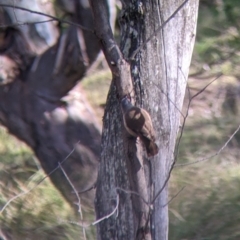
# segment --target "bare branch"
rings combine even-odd
[[[198,92],[195,95],[191,96],[190,90],[188,84],[187,87],[189,98],[187,109],[187,111],[185,117],[184,116],[183,121],[182,127],[181,129],[179,138],[176,145],[175,152],[175,159],[173,163],[173,166],[177,161],[177,160],[179,152],[179,148],[185,126],[187,117],[188,117],[190,107],[192,100],[205,91],[208,86],[209,86],[214,82],[220,77],[223,75],[220,72],[214,79]],[[184,78],[186,79],[185,75]]]
[[[40,15],[51,18],[53,22],[54,21],[57,21],[63,23],[64,23],[81,28],[82,30],[87,31],[93,33],[94,33],[92,29],[87,28],[77,23],[71,22],[73,21],[64,20],[48,14],[36,11],[33,11],[33,10],[22,7],[9,4],[0,4],[1,7],[3,7],[17,9],[29,12],[31,13]]]
[[[197,93],[194,96],[190,97],[190,92],[189,87],[188,90],[189,96],[190,98],[188,104],[186,115],[184,116],[183,121],[182,127],[180,133],[180,135],[176,144],[175,152],[173,161],[172,161],[170,169],[167,177],[163,185],[157,193],[151,202],[152,205],[154,202],[161,193],[165,187],[169,180],[171,175],[172,169],[173,171],[174,166],[176,163],[178,158],[179,150],[180,143],[183,135],[184,127],[185,129],[186,119],[187,119],[190,107],[190,105],[193,99],[203,92],[209,86],[221,76],[223,75],[221,74],[219,74],[216,78],[209,83],[202,89]],[[186,79],[185,75],[184,78]]]
[[[80,215],[80,219],[83,226],[83,215],[81,205],[81,200],[79,195],[76,189],[66,173],[61,165],[60,161],[59,164],[59,166],[67,180],[71,186],[77,198],[78,202],[77,201],[78,211]],[[84,226],[82,229],[83,233],[83,236],[85,240],[86,240],[86,234]]]
[[[146,205],[150,206],[150,203],[143,198],[140,194],[134,191],[128,190],[122,189],[124,188],[117,187],[116,190],[119,190],[128,194],[133,194],[139,196]]]
[[[91,225],[95,225],[106,219],[107,219],[112,216],[116,211],[118,216],[118,212],[119,200],[119,196],[117,193],[117,201],[116,206],[112,212],[106,216],[103,217],[92,223],[91,224]]]
[[[182,187],[167,203],[162,206],[163,207],[165,207],[166,206],[174,200],[185,188],[187,186]]]
[[[82,227],[83,228],[87,228],[91,226],[93,226],[101,222],[106,219],[107,219],[112,216],[116,211],[118,216],[119,199],[119,195],[117,193],[117,199],[116,199],[117,201],[116,206],[111,213],[91,223],[92,224],[84,225],[83,223],[81,224],[77,222],[69,220],[58,219],[61,221],[59,222],[61,222],[74,224]]]
[[[58,165],[56,168],[55,168],[48,174],[36,183],[33,187],[26,191],[24,191],[15,196],[8,200],[4,206],[2,208],[0,212],[0,214],[2,214],[4,210],[5,210],[8,205],[16,199],[22,196],[27,194],[39,186],[42,182],[56,171],[59,167]],[[75,150],[76,145],[72,150],[66,157],[66,158],[61,161],[61,165],[62,164],[72,155]]]
[[[218,76],[214,78],[216,79],[214,79],[203,88],[201,90],[191,97],[190,101],[192,101],[192,99],[193,99],[199,95],[209,86],[224,74],[221,73],[217,75]]]
[[[87,192],[96,188],[96,181],[93,185],[82,191],[78,192],[78,194],[82,194]]]
[[[240,124],[238,127],[225,143],[216,153],[204,158],[200,159],[196,161],[183,164],[177,164],[173,167],[180,167],[194,164],[208,160],[218,155],[226,148],[229,143],[237,133],[240,129]]]
[[[12,24],[4,25],[0,25],[0,29],[3,28],[11,27],[15,27],[25,25],[40,24],[42,23],[55,21],[54,19],[51,19],[42,21],[31,22],[27,22]]]
[[[131,79],[130,66],[128,62],[124,58],[114,38],[113,34],[109,20],[109,15],[107,1],[103,0],[94,1],[96,0],[89,0],[92,9],[94,18],[94,23],[97,37],[98,37],[103,51],[106,59],[111,70],[113,75],[113,79],[115,83],[117,88],[117,92],[120,98],[127,94],[131,93],[133,88]]]
[[[62,219],[63,218],[58,218],[58,222],[59,224],[64,223],[73,224],[79,226],[83,228],[86,228],[90,226],[91,225],[85,225],[75,221]]]
[[[21,193],[20,193],[17,195],[8,200],[1,210],[0,213],[1,214],[2,214],[4,210],[5,210],[8,205],[16,199],[22,196],[27,194],[32,190],[34,189],[32,187],[30,190],[24,191]]]
[[[162,94],[164,94],[171,103],[181,115],[183,118],[185,117],[181,110],[180,110],[171,98],[160,88],[159,87],[157,84],[153,83],[153,86],[154,84],[157,88],[158,89],[159,89]]]

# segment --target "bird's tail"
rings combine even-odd
[[[141,138],[141,139],[143,142],[146,148],[147,153],[148,157],[150,157],[154,156],[158,153],[159,149],[156,143],[153,141],[145,137]]]

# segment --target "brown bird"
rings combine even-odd
[[[123,113],[123,117],[124,125],[128,133],[136,138],[139,137],[144,144],[145,145],[148,156],[149,157],[153,156],[157,154],[159,150],[158,147],[155,142],[155,133],[152,124],[151,118],[148,112],[145,110],[141,108],[132,105],[130,101],[126,95],[121,101],[121,108]]]

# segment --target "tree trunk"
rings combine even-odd
[[[0,121],[11,133],[31,147],[38,158],[44,170],[48,174],[58,167],[60,162],[69,156],[62,166],[78,191],[82,191],[94,184],[96,180],[99,160],[101,135],[100,126],[95,115],[84,96],[83,91],[78,87],[69,92],[85,74],[88,66],[94,61],[100,50],[97,39],[91,31],[83,31],[71,25],[60,37],[55,45],[37,57],[29,47],[26,35],[14,27],[5,27],[0,34],[0,51],[4,58],[3,68],[0,69]],[[76,209],[76,196],[72,194],[73,190],[60,168],[49,176],[52,181],[72,206]],[[90,8],[86,6],[86,1],[75,1],[75,7],[78,11],[73,17],[76,23],[81,24],[87,28],[92,28],[92,17]],[[18,16],[24,15],[25,11],[18,12],[18,3],[12,7],[5,7],[10,12],[17,12]],[[85,203],[94,198],[94,191],[81,195]],[[9,77],[5,72],[17,72],[14,76]],[[28,17],[36,15],[28,12]],[[2,11],[1,19],[5,19]],[[11,23],[6,21],[6,26]]]
[[[121,30],[121,50],[119,50],[112,36],[107,19],[106,3],[102,0],[96,2],[92,0],[91,4],[94,14],[96,31],[101,43],[102,48],[113,74],[113,82],[108,97],[103,123],[102,150],[98,179],[95,205],[97,218],[100,219],[97,230],[99,239],[151,239],[164,240],[168,239],[168,194],[167,183],[174,160],[174,151],[179,125],[183,100],[195,37],[198,7],[198,0],[186,2],[162,29],[158,29],[182,3],[182,1],[165,0],[160,2],[152,0],[140,2],[127,0],[123,1],[123,9],[120,16]],[[142,107],[150,113],[157,136],[157,143],[159,147],[159,153],[153,159],[148,159],[139,139],[135,140],[129,139],[123,126],[122,117],[118,101],[126,94],[134,96],[136,106]],[[140,46],[142,47],[136,52],[134,51]]]

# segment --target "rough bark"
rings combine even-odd
[[[68,158],[62,166],[72,181],[77,190],[82,191],[95,183],[97,175],[97,170],[100,152],[100,143],[101,137],[99,124],[81,89],[75,89],[69,92],[78,82],[84,75],[88,67],[94,60],[99,52],[98,40],[92,32],[88,31],[83,31],[73,26],[71,26],[62,34],[55,45],[39,56],[35,56],[34,52],[29,48],[28,43],[22,33],[14,27],[7,27],[1,31],[0,51],[4,58],[12,64],[9,69],[16,68],[15,74],[10,80],[5,73],[1,75],[0,98],[0,122],[8,129],[10,133],[22,140],[31,147],[38,158],[44,170],[47,174],[57,167],[75,147],[74,151]],[[72,192],[71,187],[61,170],[59,169],[50,175],[50,179],[74,208],[76,208],[75,201],[76,196]],[[92,27],[92,17],[90,8],[85,6],[85,1],[75,1],[76,7],[79,11],[73,18],[74,21],[88,28]],[[86,200],[93,199],[93,191],[85,193],[85,196],[80,196]],[[82,14],[80,17],[80,10]]]
[[[95,207],[97,220],[114,213],[98,223],[98,239],[153,239],[164,240],[168,239],[168,209],[167,204],[168,198],[167,181],[174,158],[174,151],[179,125],[183,100],[195,36],[198,5],[198,0],[188,1],[170,20],[162,29],[158,29],[182,3],[182,1],[158,1],[150,0],[141,2],[128,0],[122,1],[123,9],[120,17],[121,29],[121,51],[113,38],[107,18],[106,2],[102,0],[96,2],[92,0],[91,5],[93,10],[97,35],[100,39],[102,48],[113,74],[113,82],[108,97],[103,123],[102,150],[97,186]],[[126,94],[130,94],[135,99],[135,104],[148,110],[152,118],[157,135],[157,142],[160,150],[158,155],[151,160],[147,159],[146,154],[139,140],[135,141],[128,138],[122,122],[122,117],[118,100]],[[132,54],[142,43],[144,46],[136,54]],[[118,211],[112,212],[117,205]]]
[[[168,239],[168,194],[167,185],[157,198],[157,196],[169,175],[169,171],[174,160],[174,152],[181,114],[182,105],[186,87],[189,69],[195,37],[197,20],[198,6],[198,0],[193,1],[189,1],[163,29],[162,31],[158,32],[152,40],[146,46],[145,51],[141,51],[140,62],[140,75],[143,80],[138,89],[144,89],[143,94],[148,99],[148,103],[144,104],[150,112],[152,116],[156,131],[158,135],[160,149],[158,157],[152,161],[151,184],[151,196],[153,207],[151,218],[151,226],[152,238],[161,240]],[[159,2],[151,1],[146,7],[148,13],[144,19],[145,33],[142,39],[143,41],[151,35],[152,30],[156,29],[166,21],[171,14],[179,7],[182,1],[163,1]]]

